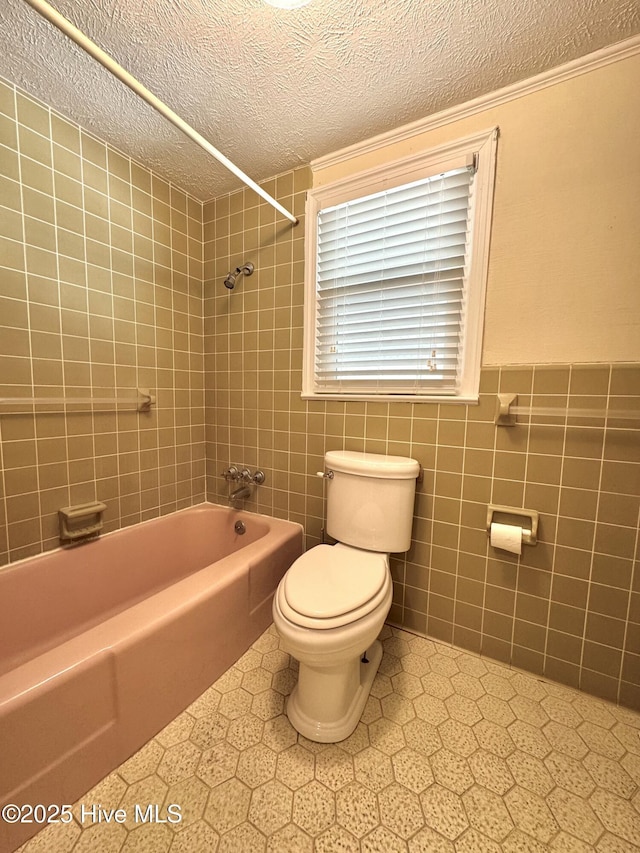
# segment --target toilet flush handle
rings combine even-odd
[[[325,472],[319,471],[316,474],[316,476],[326,479],[333,479],[335,473],[331,470],[329,470]]]

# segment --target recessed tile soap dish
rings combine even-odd
[[[60,531],[60,538],[63,544],[71,544],[98,535],[103,527],[102,513],[107,509],[106,504],[99,502],[92,502],[85,504],[61,508],[58,510]]]

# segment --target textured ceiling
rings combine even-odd
[[[312,0],[309,6],[293,11],[278,10],[259,0],[54,0],[53,5],[250,176],[258,181],[338,149],[534,75],[640,32],[640,0]],[[0,74],[200,199],[206,200],[239,186],[237,180],[21,0],[0,0]]]

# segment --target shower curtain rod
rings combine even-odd
[[[180,130],[217,160],[290,221],[294,225],[298,224],[298,219],[219,151],[121,66],[109,55],[44,0],[24,0],[33,8],[70,38],[139,96],[171,122]]]

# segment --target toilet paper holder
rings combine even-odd
[[[488,536],[490,536],[492,523],[511,524],[522,527],[522,543],[529,545],[536,545],[539,517],[539,513],[533,510],[496,505],[489,505],[487,512],[487,522],[486,527]],[[526,523],[521,522],[523,518],[526,519]]]

